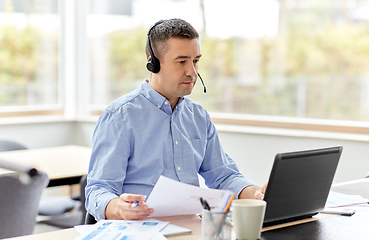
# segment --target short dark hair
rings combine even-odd
[[[164,20],[159,24],[152,28],[148,37],[150,38],[151,46],[153,50],[155,56],[158,58],[162,57],[168,50],[167,44],[167,40],[172,37],[179,38],[195,39],[199,38],[199,34],[192,25],[185,21],[177,18],[172,19]],[[146,52],[147,60],[150,56],[148,48],[148,39],[146,42]]]

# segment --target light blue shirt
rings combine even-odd
[[[168,100],[153,89],[145,79],[139,88],[117,99],[106,108],[100,117],[95,128],[92,141],[92,152],[86,189],[86,209],[98,220],[105,218],[105,208],[110,200],[117,197],[123,193],[131,193],[149,196],[160,175],[182,182],[199,186],[198,173],[205,179],[205,183],[209,188],[226,189],[233,191],[238,196],[242,189],[254,183],[242,176],[233,160],[223,151],[215,128],[208,113],[202,106],[186,97],[180,98],[173,112]]]

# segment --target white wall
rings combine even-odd
[[[224,149],[237,163],[240,170],[244,175],[258,184],[262,184],[268,181],[274,158],[277,153],[291,151],[302,150],[332,146],[343,145],[343,151],[334,181],[339,182],[356,179],[364,177],[369,170],[369,142],[345,140],[338,140],[317,138],[295,137],[264,135],[226,132],[219,132],[220,138]]]
[[[69,144],[74,143],[76,123],[71,121],[50,121],[52,122],[29,123],[18,123],[8,124],[10,123],[0,125],[0,139],[5,139],[14,140],[25,145],[26,147],[31,148],[36,148],[49,147]]]
[[[326,138],[316,133],[317,137],[307,137],[302,134],[295,136],[288,136],[288,134],[279,134],[256,133],[255,128],[248,132],[236,132],[235,127],[230,131],[217,124],[219,134],[224,150],[236,161],[241,172],[247,177],[259,184],[267,182],[274,158],[276,153],[290,151],[301,150],[331,146],[342,145],[344,149],[336,175],[335,182],[340,182],[364,177],[369,170],[369,141]],[[73,144],[85,146],[91,146],[91,138],[95,125],[95,121],[66,121],[56,121],[35,123],[0,124],[0,138],[12,139],[20,142],[31,148],[39,148]]]
[[[0,123],[0,139],[5,139],[14,140],[25,145],[27,148],[39,148],[66,145],[72,145],[91,146],[92,133],[95,126],[95,121],[89,121],[82,122],[74,121],[70,121],[62,119],[56,120],[45,120],[41,118],[39,122],[34,121],[30,122]]]

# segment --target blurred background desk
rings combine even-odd
[[[46,148],[10,151],[6,152],[0,152],[0,158],[6,160],[31,166],[45,172],[48,176],[50,180],[48,187],[78,184],[83,175],[87,174],[91,152],[91,148],[87,147],[72,145],[62,146]],[[0,174],[10,172],[6,170],[0,169]]]

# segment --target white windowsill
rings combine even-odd
[[[75,121],[72,119],[68,119],[63,116],[65,115],[46,115],[44,116],[32,116],[12,117],[4,117],[0,118],[0,126],[3,125],[8,125],[25,124],[44,123],[63,122],[68,122]]]
[[[330,139],[335,140],[357,141],[364,142],[369,142],[369,135],[363,134],[340,133],[320,131],[305,130],[289,129],[273,128],[263,127],[245,126],[235,125],[219,124],[215,124],[216,128],[218,132],[224,132],[239,133],[260,135],[281,136],[289,137],[308,138]]]
[[[231,133],[252,134],[258,135],[281,136],[289,137],[308,138],[315,138],[324,139],[341,140],[352,141],[369,142],[369,135],[367,134],[342,133],[338,132],[318,131],[311,130],[289,129],[283,128],[263,127],[251,126],[239,125],[227,124],[215,123],[218,132],[227,132]],[[95,124],[99,116],[93,116],[81,117],[77,119],[69,119],[62,115],[47,115],[43,116],[35,116],[13,117],[0,118],[0,127],[6,125],[26,124],[49,123],[64,123],[62,122],[90,123]]]

